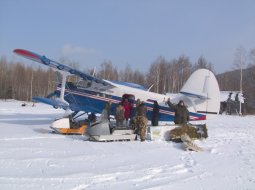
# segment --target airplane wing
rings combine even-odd
[[[33,100],[37,102],[39,102],[53,106],[55,108],[61,108],[65,110],[69,109],[73,111],[81,111],[81,110],[86,112],[90,112],[99,113],[103,110],[100,110],[92,106],[88,105],[82,105],[76,106],[78,105],[72,104],[70,105],[56,99],[56,100],[48,98],[40,97],[33,97]]]
[[[93,81],[97,83],[101,84],[106,87],[113,87],[113,85],[106,81],[82,72],[77,70],[70,67],[57,62],[49,59],[45,56],[40,55],[23,49],[15,49],[14,52],[15,53],[21,56],[26,58],[40,63],[60,71],[68,73],[79,76],[85,80]]]
[[[53,100],[48,98],[40,97],[33,97],[33,100],[37,102],[41,102],[46,104],[51,105],[56,108],[61,108],[65,109],[69,108],[69,105],[61,101],[57,100]]]

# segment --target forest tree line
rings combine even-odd
[[[150,66],[149,70],[146,74],[134,69],[129,64],[123,69],[118,70],[116,66],[113,65],[111,61],[104,61],[97,70],[94,76],[108,80],[116,80],[130,82],[140,84],[148,88],[151,87],[150,91],[161,93],[173,92],[174,93],[179,91],[192,72],[198,68],[206,68],[213,70],[212,64],[207,62],[204,57],[200,57],[197,62],[193,65],[187,57],[183,55],[178,58],[168,61],[162,57],[157,58]],[[55,89],[57,84],[61,82],[61,77],[58,72],[53,71],[52,69],[39,66],[35,68],[20,62],[8,62],[3,56],[0,60],[0,85],[1,89],[0,94],[0,99],[14,99],[26,101],[31,101],[33,96],[46,96]],[[65,60],[60,60],[63,63],[79,69],[79,63],[69,62]],[[78,82],[79,78],[75,76],[70,76],[67,81]],[[86,69],[85,73],[93,74],[93,69]]]
[[[123,69],[119,69],[110,61],[104,61],[96,71],[95,76],[108,80],[115,80],[131,82],[139,84],[151,89],[150,91],[164,94],[169,92],[174,93],[179,92],[182,87],[191,74],[191,73],[200,68],[205,68],[214,72],[213,64],[207,61],[205,57],[201,56],[195,63],[191,62],[188,56],[182,55],[171,60],[167,60],[163,57],[158,57],[150,66],[147,72],[142,72],[133,68],[129,64]],[[19,62],[9,62],[3,56],[0,60],[0,85],[1,89],[0,94],[0,99],[14,99],[26,101],[31,101],[32,96],[46,96],[55,89],[57,84],[62,80],[59,74],[50,68],[41,67],[39,66],[35,68]],[[255,62],[255,48],[250,50],[248,54],[244,48],[241,47],[237,49],[233,66],[233,72],[227,72],[216,76],[219,82],[220,90],[240,90],[240,67],[247,68],[254,68]],[[243,91],[251,98],[255,91],[254,84],[255,73],[254,69],[244,69],[243,76]],[[62,59],[60,62],[67,64],[80,70],[79,64]],[[74,76],[68,79],[75,82],[79,79]],[[92,74],[93,70],[92,69],[88,69],[84,72]],[[251,79],[254,81],[250,83]]]
[[[55,88],[56,84],[54,83],[55,79],[55,75],[53,70],[49,69],[45,70],[38,66],[36,69],[19,62],[8,62],[5,58],[1,58],[0,61],[0,99],[13,99],[27,101],[31,101],[33,96],[45,96],[51,92]]]

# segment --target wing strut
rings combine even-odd
[[[64,96],[66,84],[67,75],[68,77],[67,73],[63,72],[60,72],[62,76],[61,89],[60,97],[60,101],[65,102],[63,103],[68,103],[64,100]]]

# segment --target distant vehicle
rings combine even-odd
[[[62,74],[62,83],[58,85],[57,89],[47,97],[34,97],[33,100],[51,105],[56,108],[70,109],[70,110],[74,111],[74,115],[81,111],[88,113],[88,112],[95,113],[101,113],[104,107],[106,102],[113,102],[110,110],[110,114],[115,115],[116,106],[126,98],[132,105],[134,109],[136,106],[136,100],[139,99],[144,102],[148,110],[147,116],[149,120],[151,120],[153,107],[153,103],[156,99],[160,107],[159,116],[159,121],[174,121],[174,110],[171,110],[166,104],[166,102],[169,97],[166,95],[151,92],[141,85],[127,82],[115,81],[111,81],[98,78],[82,72],[47,58],[47,57],[22,49],[15,49],[14,53],[52,68],[58,71]],[[204,69],[199,69],[192,74],[179,93],[177,97],[171,99],[171,102],[176,103],[180,100],[184,101],[190,112],[190,121],[205,120],[206,118],[206,114],[218,114],[220,107],[220,95],[218,83],[214,75],[211,71]],[[75,84],[70,82],[66,82],[67,75],[74,75],[78,76],[82,79]],[[55,95],[59,99],[52,99]]]

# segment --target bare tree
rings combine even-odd
[[[249,63],[248,67],[251,67],[255,65],[255,48],[254,48],[250,50],[249,57]]]
[[[209,62],[202,56],[200,56],[194,66],[194,69],[193,70],[201,69],[205,68],[203,69],[207,69],[213,72],[214,72],[214,70],[213,65]]]
[[[242,95],[243,91],[243,69],[246,64],[247,54],[245,48],[244,49],[241,45],[239,48],[237,48],[235,55],[234,66],[235,64],[236,68],[240,69],[240,92]],[[240,110],[239,114],[241,115],[242,114],[241,109],[242,111],[241,107],[241,103],[240,101],[240,106],[239,110]]]
[[[118,78],[118,72],[116,67],[114,67],[111,61],[104,61],[100,66],[100,71],[99,69],[98,75],[99,77],[107,80],[118,80],[119,76]]]
[[[234,69],[238,69],[245,68],[245,67],[247,60],[247,52],[245,48],[241,46],[237,48],[235,53],[234,62]]]
[[[147,83],[150,85],[148,86],[152,85],[154,86],[150,89],[153,91],[157,93],[160,91],[160,83],[163,79],[164,81],[164,76],[160,74],[162,74],[162,68],[165,61],[166,60],[162,57],[158,57],[160,58],[157,58],[155,62],[152,64],[151,65],[149,71],[147,75]]]
[[[129,64],[127,64],[125,68],[125,69],[120,71],[120,80],[123,81],[129,82],[133,82],[132,75],[133,77],[133,70]]]

